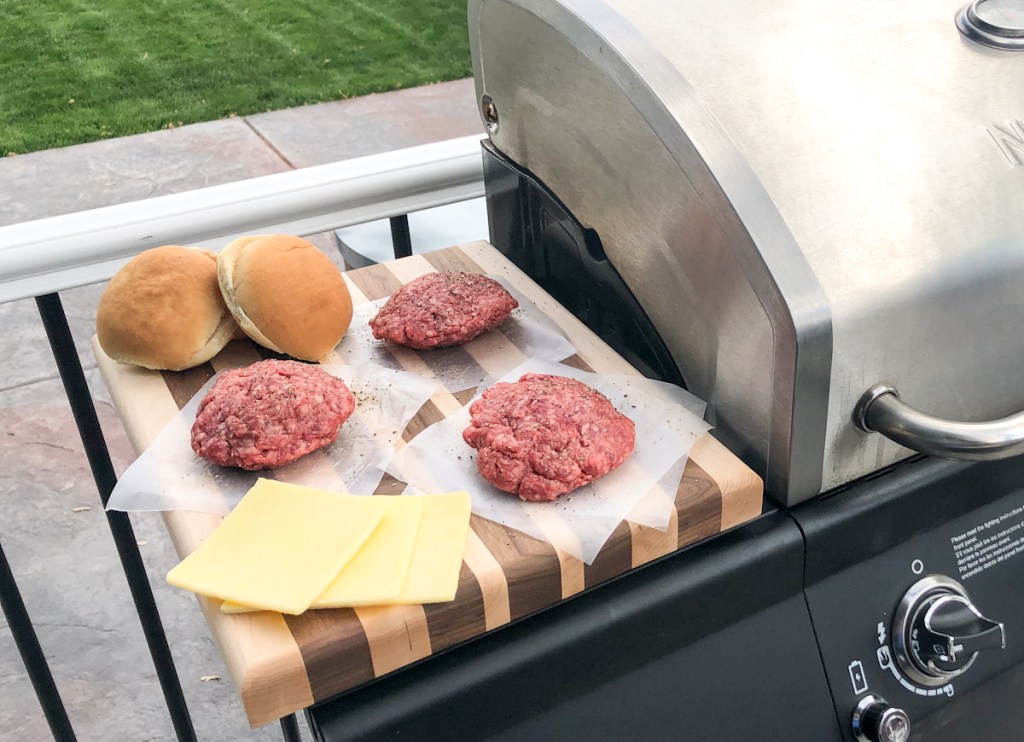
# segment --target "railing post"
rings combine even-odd
[[[280,718],[283,735],[285,742],[301,742],[301,736],[298,725],[297,717],[293,714]]]
[[[0,606],[7,621],[33,687],[54,739],[58,742],[75,742],[76,738],[57,688],[4,552],[0,544]]]
[[[398,215],[389,218],[394,257],[397,259],[412,256],[412,247],[408,215]]]
[[[179,742],[196,742],[196,736],[166,637],[133,530],[127,512],[104,511],[122,564],[172,721]],[[117,480],[85,376],[59,296],[55,293],[36,297],[37,306],[63,383],[104,509]]]

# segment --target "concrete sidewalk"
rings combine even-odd
[[[174,736],[133,605],[34,303],[29,300],[0,305],[0,509],[0,537],[79,740],[173,740]],[[0,159],[0,224],[9,224],[156,196],[482,132],[471,79],[348,100],[193,125],[141,135]],[[158,515],[140,514],[132,517],[199,740],[280,740],[277,724],[251,732],[193,597],[166,585],[162,577],[177,561]],[[4,619],[0,615],[0,740],[32,741],[49,739],[49,733]],[[61,293],[118,473],[134,458],[96,370],[89,343],[94,331],[95,310],[102,284]],[[324,234],[313,240],[340,265],[334,234]]]

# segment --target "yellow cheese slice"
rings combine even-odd
[[[230,601],[224,601],[221,605],[220,611],[227,614],[234,614],[255,612],[263,609]]]
[[[379,497],[387,503],[384,517],[369,539],[322,594],[312,603],[311,608],[351,607],[393,604],[399,600],[416,540],[423,507],[423,497]],[[222,612],[229,613],[247,612],[259,609],[233,602],[224,602],[221,607]]]
[[[388,498],[350,496],[261,478],[203,544],[167,574],[167,583],[204,595],[259,608],[291,614],[301,614],[318,597],[362,547],[384,516]]]
[[[264,610],[262,609],[230,601],[224,601],[221,605],[220,611],[227,614],[249,613]]]
[[[388,508],[384,518],[371,537],[331,584],[312,604],[311,608],[350,607],[388,604],[396,602],[400,597],[415,545],[424,505],[419,497],[394,496],[388,498]]]
[[[398,602],[406,604],[447,602],[455,598],[469,527],[471,500],[467,492],[461,491],[436,495],[423,495],[416,498],[423,500],[423,511],[412,557]]]
[[[373,498],[388,502],[388,514],[359,552],[311,607],[315,608],[447,602],[455,598],[469,526],[471,502],[467,492],[453,492],[448,494]],[[251,612],[260,608],[235,602],[224,602],[221,607],[223,613]],[[409,527],[413,508],[421,508],[417,527]]]

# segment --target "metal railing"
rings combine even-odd
[[[484,195],[480,137],[467,137],[88,211],[0,227],[0,303],[34,297],[104,508],[117,479],[59,294],[62,290],[108,280],[130,257],[158,245],[179,244],[219,248],[241,234],[274,233],[310,235],[389,217],[395,257],[412,254],[407,214]],[[104,510],[136,608],[178,741],[197,739],[128,514]],[[75,740],[73,729],[4,553],[0,547],[0,604],[54,739],[62,742]],[[299,741],[298,723],[292,714],[280,720],[285,741]]]

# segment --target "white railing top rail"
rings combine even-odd
[[[193,245],[219,249],[239,235],[271,232],[308,235],[473,198],[484,195],[480,136],[471,136],[180,193],[0,227],[0,303],[32,297],[106,280],[130,257],[152,247],[167,244]]]

